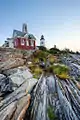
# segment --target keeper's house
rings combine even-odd
[[[23,24],[22,29],[22,31],[14,30],[13,29],[13,34],[12,38],[7,38],[7,42],[6,40],[3,46],[4,47],[16,48],[21,49],[30,50],[34,50],[36,47],[36,39],[33,34],[28,33],[27,29],[27,25],[25,24]]]

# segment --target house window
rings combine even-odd
[[[26,46],[29,46],[29,42],[30,41],[26,40]]]
[[[14,43],[15,47],[18,46],[18,41],[16,39]]]
[[[34,46],[34,41],[32,39],[31,44],[31,46]]]
[[[25,45],[25,43],[24,39],[21,38],[21,45]]]
[[[31,46],[31,40],[29,40],[29,46]]]

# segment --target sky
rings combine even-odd
[[[27,23],[28,28],[28,32],[34,34],[37,40],[36,41],[38,46],[40,43],[40,38],[42,34],[44,35],[46,44],[46,47],[50,48],[54,46],[55,45],[59,48],[61,49],[68,48],[75,51],[78,50],[80,50],[80,0],[0,0],[0,45],[2,45],[6,39],[7,38],[12,36],[13,29],[23,30],[22,29],[22,25],[23,23]]]

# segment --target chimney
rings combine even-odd
[[[24,23],[22,26],[22,32],[27,34],[28,33],[27,28],[27,24]]]

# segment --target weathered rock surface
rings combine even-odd
[[[12,68],[16,68],[16,67],[24,65],[24,61],[25,62],[22,58],[14,58],[16,59],[11,58],[1,64],[0,67],[1,70],[7,70]]]
[[[13,115],[13,114],[17,108],[16,109],[17,102],[16,101],[14,102],[13,103],[9,105],[0,112],[0,120],[11,120],[11,118]]]
[[[22,70],[23,71],[27,69],[29,69],[24,65],[22,66],[18,66],[20,67],[13,68],[6,70],[3,71],[3,75],[4,74],[7,76],[13,75],[13,74],[18,72],[18,70]]]
[[[0,111],[10,104],[14,101],[16,101],[17,99],[17,101],[24,96],[29,92],[30,92],[35,84],[36,84],[37,80],[33,78],[29,79],[27,79],[22,85],[9,95],[3,100],[0,102]]]
[[[1,74],[0,75],[0,96],[4,96],[2,97],[4,98],[0,97],[0,120],[24,120],[25,115],[28,108],[28,111],[30,111],[30,114],[27,114],[30,116],[29,119],[26,116],[25,120],[53,120],[53,119],[58,120],[80,120],[80,79],[78,79],[80,76],[80,56],[72,55],[69,56],[64,58],[63,56],[62,61],[62,62],[71,68],[70,73],[70,75],[74,78],[72,82],[72,80],[62,80],[58,79],[55,75],[45,76],[41,76],[41,77],[37,83],[37,79],[33,78],[33,76],[30,72],[26,65],[31,63],[27,61],[27,64],[25,64],[25,59],[28,60],[27,58],[31,55],[27,56],[27,54],[24,58],[24,55],[20,52],[14,52],[17,50],[8,49],[8,52],[7,49],[0,49],[0,71],[3,73]],[[31,105],[30,102],[30,98],[31,100]],[[34,90],[33,88],[34,86]]]
[[[14,49],[12,49],[0,48],[0,73],[3,73],[1,74],[0,75],[0,120],[21,120],[21,118],[23,118],[28,107],[30,103],[30,97],[31,99],[30,95],[27,95],[33,88],[36,83],[37,83],[37,79],[34,79],[32,74],[31,74],[29,70],[26,66],[25,64],[24,66],[25,61],[24,57],[21,51],[19,49],[18,51]],[[27,57],[27,54],[26,55]]]
[[[18,109],[16,109],[12,119],[14,120],[18,120],[17,119],[24,106],[26,106],[27,102],[27,96],[25,96],[21,98],[17,103],[16,108]]]
[[[34,98],[33,105],[30,116],[30,120],[80,120],[80,92],[77,88],[75,84],[74,85],[73,81],[68,80],[64,81],[65,80],[60,80],[55,76],[43,76],[38,82],[38,83],[34,90],[33,95],[34,93]]]
[[[2,74],[0,74],[0,91],[1,95],[0,96],[7,94],[8,92],[12,92],[13,90],[13,84],[10,78],[5,76]]]
[[[22,112],[22,110],[24,110],[24,108],[27,105],[27,108],[29,107],[29,104],[30,104],[30,95],[29,94],[23,97],[23,98],[19,99],[19,101],[14,101],[14,102],[12,102],[11,104],[6,107],[0,112],[0,120],[22,120],[22,119],[20,119],[20,118],[25,116],[25,113],[23,114],[23,116],[21,116],[21,112]],[[27,109],[25,111],[26,112]],[[24,111],[23,112],[24,112]]]
[[[12,80],[13,83],[19,86],[28,79],[34,77],[32,75],[27,68],[25,69],[18,68],[16,73],[13,74],[8,77]]]

